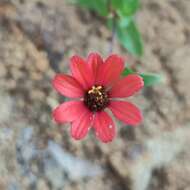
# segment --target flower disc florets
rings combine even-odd
[[[102,86],[94,85],[96,86],[92,86],[92,88],[85,93],[84,100],[85,105],[89,108],[89,110],[94,112],[101,111],[108,106],[109,102],[108,94],[107,93],[104,87]]]

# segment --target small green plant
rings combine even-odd
[[[74,2],[80,6],[87,8],[94,11],[99,15],[105,18],[108,26],[113,32],[113,35],[116,35],[119,41],[123,46],[123,47],[127,49],[129,53],[139,57],[143,55],[143,46],[142,39],[134,18],[137,11],[139,7],[139,0],[74,0]]]

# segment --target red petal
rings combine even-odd
[[[116,55],[112,55],[108,57],[105,62],[100,68],[98,71],[97,80],[97,84],[106,86],[111,84],[117,80],[120,76],[124,68],[124,60],[120,57]]]
[[[84,94],[84,92],[81,85],[72,77],[68,75],[61,74],[57,74],[54,78],[52,82],[53,85],[56,90],[61,94],[68,97],[73,98],[82,97]]]
[[[94,123],[94,127],[96,131],[96,137],[102,141],[102,142],[106,143],[112,141],[115,136],[115,126],[112,119],[111,118],[106,112],[102,111],[103,112],[97,112],[95,116]]]
[[[55,109],[53,112],[53,117],[56,122],[61,124],[62,123],[67,122],[71,122],[75,120],[81,116],[81,114],[87,110],[86,107],[85,107],[83,102],[79,101],[68,101],[70,102],[66,102],[60,105],[56,108]]]
[[[128,97],[132,95],[136,92],[140,90],[144,85],[143,79],[139,75],[133,74],[131,74],[126,77],[119,80],[113,87],[110,92],[110,97],[117,97],[119,98]]]
[[[103,64],[103,61],[101,57],[98,53],[90,53],[87,59],[87,63],[89,64],[93,74],[94,79],[96,79],[96,78],[98,71],[99,67]]]
[[[92,113],[87,110],[84,114],[84,111],[80,118],[77,119],[72,123],[71,132],[72,137],[77,140],[83,139],[87,134],[91,126],[93,117],[93,113]]]
[[[109,107],[115,116],[116,117],[120,120],[127,124],[131,125],[135,125],[139,124],[142,120],[142,116],[141,112],[136,106],[129,102],[119,101],[112,101]]]
[[[81,57],[77,56],[73,56],[71,59],[71,69],[73,77],[85,88],[83,89],[89,89],[93,84],[94,80],[91,69],[90,68],[90,67]]]

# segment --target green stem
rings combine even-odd
[[[113,51],[115,42],[116,30],[116,21],[114,17],[112,19],[112,32],[110,42],[109,53],[110,55]]]

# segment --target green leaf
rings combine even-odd
[[[95,9],[99,14],[99,15],[103,16],[107,16],[109,12],[108,10],[108,6],[106,5],[108,5],[107,0],[93,0],[95,8]]]
[[[142,73],[144,74],[139,74],[143,79],[144,81],[144,86],[152,86],[164,81],[162,76],[158,74],[154,74],[152,73],[148,74]],[[134,73],[138,74],[138,73],[137,73],[131,69],[127,67],[126,67],[123,72],[122,75],[124,76],[128,76],[130,74],[136,74]]]
[[[139,0],[111,0],[112,4],[112,6],[115,10],[120,16],[130,16],[134,14],[137,10],[139,7]]]
[[[119,19],[119,23],[120,27],[128,27],[129,24],[133,21],[133,17],[131,16],[127,17],[122,17]]]
[[[93,1],[83,0],[73,0],[73,3],[77,4],[84,7],[92,9],[94,6],[94,5]]]
[[[108,0],[77,0],[74,2],[81,6],[87,8],[89,8],[91,10],[97,11],[97,12],[100,16],[104,16],[103,17],[108,15],[108,8],[107,4]]]
[[[141,37],[136,25],[134,21],[131,21],[128,25],[127,27],[122,27],[120,23],[117,24],[117,30],[116,30],[118,38],[121,44],[131,53],[136,56],[142,56],[143,52],[143,45]]]
[[[129,76],[127,75],[135,73],[133,70],[127,67],[126,67],[123,72],[122,75],[125,76]]]
[[[159,83],[163,81],[163,77],[161,75],[155,74],[141,74],[139,75],[143,78],[144,82],[144,86],[152,86]]]

